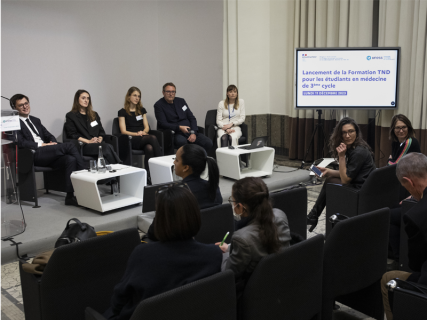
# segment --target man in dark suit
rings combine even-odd
[[[420,153],[411,153],[404,156],[397,165],[396,174],[400,182],[418,202],[416,205],[403,216],[403,220],[408,238],[408,264],[413,273],[401,271],[391,271],[384,274],[381,284],[382,284],[383,298],[384,307],[388,320],[392,319],[392,315],[388,301],[388,293],[386,285],[388,281],[397,278],[427,285],[427,157]]]
[[[71,181],[70,176],[73,171],[84,169],[86,166],[76,147],[71,143],[67,143],[57,144],[56,138],[43,126],[39,118],[30,116],[31,109],[28,97],[22,94],[15,94],[10,100],[10,104],[12,108],[18,110],[21,124],[21,130],[17,131],[19,148],[27,148],[35,150],[34,159],[34,165],[39,166],[55,168],[65,168],[65,175],[67,195],[65,199],[65,205],[73,205],[78,206]]]
[[[175,97],[176,91],[176,86],[172,83],[167,83],[163,86],[163,90],[162,92],[164,97],[157,101],[154,106],[156,119],[158,124],[158,129],[167,129],[175,131],[174,140],[174,145],[177,149],[187,143],[194,143],[202,147],[207,151],[214,145],[211,140],[201,133],[198,133],[197,121],[188,106],[185,100],[181,98]]]

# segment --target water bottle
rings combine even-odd
[[[99,151],[97,165],[98,173],[105,173],[106,171],[106,163],[104,157],[103,158],[102,146],[99,146]]]

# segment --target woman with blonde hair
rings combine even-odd
[[[220,101],[217,110],[217,124],[218,128],[217,133],[217,145],[223,147],[230,145],[237,146],[239,138],[243,135],[240,126],[245,120],[245,111],[244,100],[238,98],[238,88],[234,85],[229,85],[227,88],[227,92],[225,100]]]

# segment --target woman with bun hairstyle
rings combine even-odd
[[[238,220],[242,217],[247,218],[247,224],[242,228],[234,232],[231,241],[230,245],[225,243],[220,247],[224,254],[224,259],[223,268],[233,270],[236,279],[237,291],[241,292],[248,279],[261,259],[270,254],[275,253],[282,249],[290,246],[291,236],[287,217],[285,213],[278,209],[273,209],[269,197],[269,190],[261,178],[247,177],[235,182],[232,188],[232,196],[228,199],[233,207],[233,213]]]
[[[93,111],[90,94],[85,90],[78,90],[75,94],[72,110],[66,114],[65,130],[68,137],[86,143],[82,146],[84,155],[97,157],[99,153],[99,146],[101,146],[104,158],[111,164],[122,163],[119,157],[115,152],[111,145],[103,141],[106,134],[101,122],[101,120],[97,112]]]
[[[421,153],[421,152],[418,140],[415,137],[415,132],[410,121],[406,116],[401,114],[396,114],[392,119],[389,134],[389,138],[392,142],[392,152],[390,156],[388,161],[388,165],[397,164],[402,157],[407,154],[413,152]]]
[[[220,101],[217,110],[217,126],[219,127],[217,131],[217,146],[225,147],[229,145],[237,146],[239,138],[243,135],[240,126],[245,120],[245,109],[244,100],[238,98],[238,88],[234,85],[229,85],[227,88],[227,92],[225,100]]]
[[[120,129],[123,139],[119,138],[120,148],[120,156],[126,164],[127,160],[126,158],[129,153],[127,149],[129,145],[127,136],[132,136],[131,142],[132,146],[132,149],[144,151],[144,166],[149,174],[149,159],[153,157],[157,157],[162,155],[161,149],[157,139],[155,136],[149,134],[149,127],[146,114],[148,113],[141,103],[141,91],[136,87],[130,87],[126,95],[123,108],[118,111],[118,116]]]

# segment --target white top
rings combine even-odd
[[[245,110],[244,101],[243,99],[239,99],[239,105],[238,110],[234,109],[234,104],[230,104],[228,109],[224,104],[224,100],[220,101],[218,106],[217,113],[217,126],[221,128],[225,125],[231,123],[235,124],[234,125],[234,126],[238,126],[242,124],[245,120]],[[233,114],[233,110],[234,112],[234,117]],[[230,120],[229,118],[230,115]]]
[[[29,119],[28,120],[33,126],[37,133],[39,133],[37,129],[28,116],[28,118],[27,118],[20,116],[19,117],[25,124],[32,135],[34,139],[34,140],[38,145],[38,147],[41,147],[44,142],[39,135],[36,135],[28,124],[29,123],[25,120]]]

